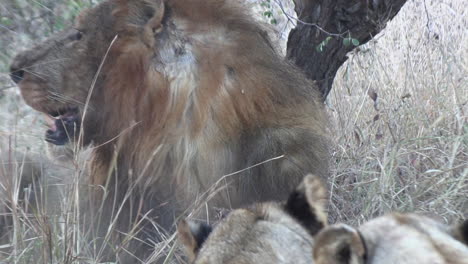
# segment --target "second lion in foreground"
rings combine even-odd
[[[233,263],[254,264],[312,264],[312,251],[315,243],[313,236],[327,225],[327,215],[325,209],[327,202],[327,193],[325,187],[318,178],[312,175],[307,175],[297,189],[291,193],[286,203],[275,203],[271,202],[257,203],[243,209],[236,209],[229,214],[214,227],[190,221],[181,221],[178,226],[178,237],[185,248],[190,261],[195,264],[229,264]]]

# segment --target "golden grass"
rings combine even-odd
[[[382,34],[353,54],[339,72],[329,99],[330,113],[334,122],[335,146],[334,156],[335,164],[332,180],[332,211],[339,211],[335,219],[355,224],[392,210],[426,212],[450,220],[468,216],[468,152],[467,145],[468,61],[468,40],[463,31],[468,25],[468,11],[462,0],[449,1],[409,1]]]

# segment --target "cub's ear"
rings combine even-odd
[[[468,246],[468,218],[461,223],[452,228],[452,235],[457,239],[463,243]]]
[[[304,178],[302,183],[298,186],[296,190],[291,193],[285,205],[285,211],[295,218],[309,231],[311,235],[315,235],[317,233],[327,225],[327,215],[326,211],[327,199],[327,192],[325,186],[317,176],[310,174]]]
[[[314,264],[361,264],[365,263],[366,253],[366,247],[362,239],[357,230],[344,224],[340,224],[338,225],[330,226],[322,230],[315,238],[315,245],[313,251]]]
[[[212,227],[208,225],[201,223],[194,222],[189,220],[183,220],[178,223],[177,228],[177,232],[179,241],[181,242],[185,249],[187,256],[191,262],[195,259],[196,255],[204,242],[212,231]]]

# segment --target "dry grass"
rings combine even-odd
[[[331,199],[332,222],[342,221],[356,225],[370,218],[392,211],[417,211],[439,216],[449,222],[468,216],[468,126],[467,122],[468,98],[468,13],[464,0],[437,0],[415,1],[410,0],[382,34],[353,54],[338,74],[331,94],[328,101],[330,117],[333,123],[332,133],[334,142]],[[1,191],[4,203],[0,204],[0,213],[11,212],[12,217],[8,219],[14,231],[7,242],[0,239],[0,263],[93,263],[97,261],[86,257],[98,255],[99,250],[93,247],[91,236],[81,235],[76,221],[78,212],[71,209],[78,199],[77,182],[71,180],[69,189],[59,194],[65,202],[57,207],[56,225],[49,225],[44,219],[50,214],[42,210],[34,211],[25,210],[21,203],[25,196],[35,194],[20,188],[18,176],[23,168],[21,164],[8,164],[10,153],[6,146],[43,157],[44,145],[41,138],[44,128],[38,115],[25,106],[17,90],[9,80],[5,72],[6,66],[1,64],[0,85],[0,144],[4,159],[0,171],[10,179],[10,187],[1,185],[10,192]],[[66,173],[71,176],[80,176],[82,169],[80,162],[65,168],[51,163],[44,167],[44,173],[55,174]],[[162,252],[174,254],[174,236],[167,233],[167,239],[158,245],[154,260]],[[0,51],[0,56],[8,61],[18,45],[10,44]],[[30,42],[17,32],[7,33],[15,42],[23,44]],[[50,186],[52,193],[54,183],[47,182],[43,186]]]
[[[331,210],[339,213],[335,219],[355,224],[392,210],[426,212],[437,215],[448,221],[468,216],[468,155],[467,151],[468,69],[468,39],[466,34],[468,11],[462,0],[450,1],[409,1],[395,19],[390,23],[385,31],[369,44],[350,56],[348,63],[342,67],[334,84],[334,88],[329,99],[330,113],[334,120],[335,146],[334,158],[335,164],[332,181],[333,185],[333,202]],[[378,97],[374,103],[373,96]]]

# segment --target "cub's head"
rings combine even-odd
[[[450,228],[430,218],[419,215],[409,214],[393,214],[374,219],[364,224],[357,229],[343,224],[334,225],[324,228],[316,237],[316,244],[313,252],[315,264],[370,264],[379,263],[384,264],[399,263],[403,264],[420,263],[461,264],[468,260],[468,248],[466,243],[468,236],[467,229],[468,221],[454,227]]]
[[[191,263],[219,264],[224,263],[294,263],[299,264],[312,263],[312,250],[314,243],[313,235],[326,226],[327,220],[325,209],[327,197],[325,188],[317,177],[310,175],[305,177],[303,182],[290,196],[287,202],[283,204],[271,203],[259,203],[247,208],[234,210],[224,219],[214,227],[185,220],[180,222],[178,226],[178,233],[179,239],[185,248]]]

